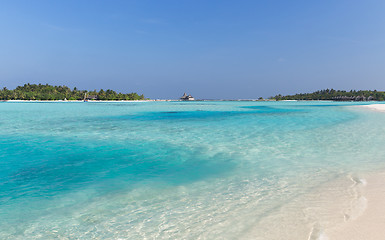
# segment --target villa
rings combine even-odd
[[[195,100],[194,97],[190,96],[192,95],[187,95],[185,92],[184,94],[180,99],[180,100],[185,101],[191,101]]]

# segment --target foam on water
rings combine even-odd
[[[323,230],[339,221],[354,220],[365,210],[366,202],[362,190],[365,186],[365,180],[359,177],[366,172],[385,167],[383,162],[385,137],[384,114],[349,107],[353,103],[305,102],[210,102],[64,103],[0,103],[0,215],[0,239],[43,239],[58,238],[141,239],[145,238],[168,239],[280,239],[326,239]]]

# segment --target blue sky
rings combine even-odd
[[[179,98],[185,91],[197,98],[225,98],[229,99],[267,97],[278,94],[287,94],[312,91],[326,88],[345,89],[370,89],[385,90],[385,0],[359,0],[291,1],[281,0],[225,1],[176,0],[148,1],[144,0],[130,1],[27,1],[0,1],[0,85],[12,88],[25,83],[46,83],[88,89],[110,88],[118,91],[142,93],[151,98]]]

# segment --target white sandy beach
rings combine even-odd
[[[365,211],[355,219],[347,220],[343,223],[331,228],[325,230],[326,239],[333,240],[380,240],[385,238],[385,208],[384,204],[385,200],[385,173],[378,173],[366,177],[367,185],[363,189],[362,193],[363,199],[367,205]]]
[[[365,177],[366,184],[362,189],[362,201],[364,201],[365,207],[365,211],[356,218],[355,219],[347,220],[342,224],[325,230],[326,239],[333,240],[378,240],[385,239],[385,205],[384,207],[385,199],[385,173],[376,173]],[[370,105],[359,106],[377,111],[385,112],[385,104],[374,104]]]
[[[363,105],[359,107],[362,107],[378,111],[385,111],[385,104],[373,104],[369,105]]]

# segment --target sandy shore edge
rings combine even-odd
[[[363,189],[362,195],[364,196],[367,204],[364,212],[356,219],[348,221],[331,228],[325,230],[326,239],[331,240],[379,240],[384,239],[385,233],[385,172],[381,173],[373,173],[365,176],[366,185]],[[370,105],[366,105],[356,106],[380,112],[385,112],[385,104],[372,104]]]
[[[367,206],[364,212],[357,219],[345,221],[345,222],[334,227],[325,230],[326,239],[333,240],[333,239],[340,240],[377,240],[384,239],[385,233],[385,173],[374,173],[376,174],[371,174],[365,177],[366,185],[363,190],[363,196],[365,197]]]
[[[385,104],[373,104],[369,105],[361,105],[357,107],[360,107],[365,108],[377,111],[385,112]]]

